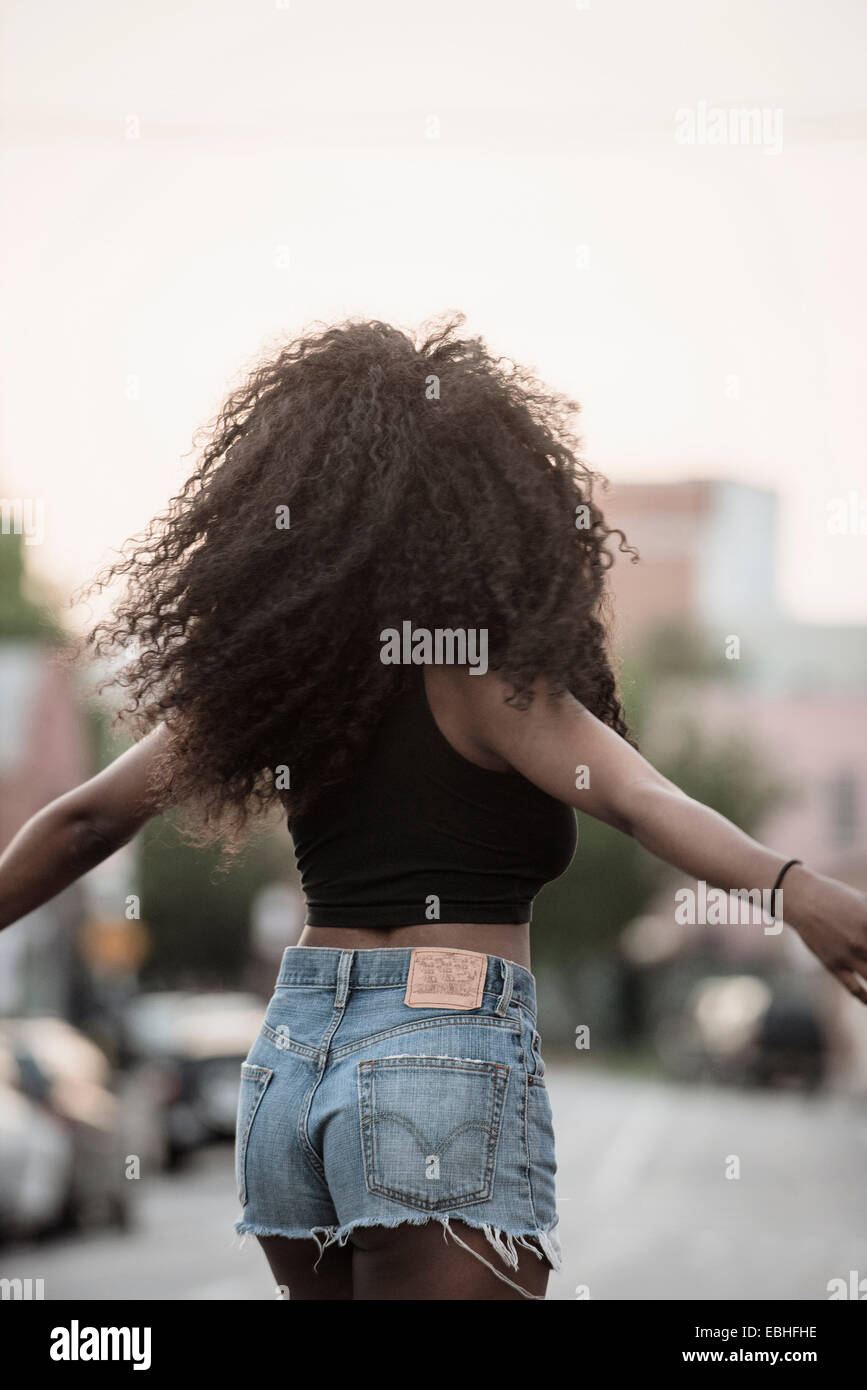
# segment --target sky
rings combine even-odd
[[[0,496],[42,500],[45,538],[27,551],[31,573],[63,602],[166,503],[191,468],[193,436],[257,357],[312,323],[364,314],[411,328],[448,309],[466,313],[467,328],[581,401],[585,459],[615,482],[722,476],[770,488],[780,496],[780,597],[788,614],[811,622],[867,622],[867,533],[833,530],[828,518],[843,499],[867,512],[867,280],[864,276],[867,7],[852,0],[797,6],[786,0],[572,0],[331,3],[327,0],[177,0],[10,3],[0,4],[0,297]],[[749,142],[735,140],[739,108],[764,113]]]

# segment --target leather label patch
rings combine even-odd
[[[439,1007],[465,1010],[479,1008],[482,1002],[488,959],[486,954],[457,949],[437,948],[414,948],[412,952],[404,1004],[416,1008]]]

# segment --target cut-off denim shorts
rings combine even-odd
[[[451,1223],[456,1220],[483,1231],[501,1266],[516,1271],[520,1245],[559,1270],[553,1127],[536,1018],[535,979],[528,969],[498,956],[430,948],[349,949],[292,946],[286,950],[260,1032],[241,1067],[234,1173],[241,1212],[237,1233],[315,1239],[321,1255],[330,1244],[345,1245],[356,1228],[440,1222],[445,1239],[451,1237],[506,1282],[535,1297],[463,1242]]]

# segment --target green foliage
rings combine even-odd
[[[588,816],[578,816],[579,844],[573,863],[565,874],[542,890],[534,905],[532,943],[534,967],[573,964],[608,950],[620,929],[645,906],[656,886],[658,873],[654,862],[633,839]]]
[[[582,965],[591,958],[608,952],[622,929],[649,906],[670,868],[650,855],[630,837],[586,816],[579,816],[579,848],[568,872],[543,890],[535,903],[533,919],[533,966],[566,967]],[[627,717],[645,757],[667,777],[695,799],[715,809],[747,833],[753,832],[765,816],[789,793],[789,789],[764,766],[760,754],[743,735],[712,741],[695,720],[682,719],[674,747],[658,754],[643,736],[652,693],[660,689],[653,645],[653,666],[641,664],[622,673],[621,684]],[[696,657],[696,680],[709,673],[702,659]],[[696,650],[685,639],[680,648],[681,658]],[[680,665],[678,675],[687,674]]]
[[[46,608],[30,600],[24,593],[24,536],[14,532],[0,533],[0,639],[35,639],[49,640],[56,643],[65,640],[61,626]]]
[[[695,799],[708,805],[750,834],[769,812],[791,795],[791,787],[767,768],[758,749],[743,735],[730,736],[712,744],[696,721],[688,720],[682,724],[679,744],[675,751],[664,758],[661,769],[667,777]]]
[[[91,757],[92,766],[102,770],[123,753],[131,744],[131,740],[125,735],[112,728],[111,711],[97,699],[91,699],[84,704],[83,710]]]
[[[735,662],[726,658],[720,637],[694,625],[664,623],[653,628],[651,636],[646,640],[638,658],[641,670],[652,674],[655,682],[671,677],[683,676],[694,679],[730,680],[735,683],[749,673],[749,659],[746,653]]]
[[[285,874],[286,862],[291,860],[291,844],[287,831],[283,855],[274,836],[255,840],[244,857],[227,872],[219,870],[219,850],[197,848],[184,839],[172,817],[166,816],[149,822],[142,833],[138,876],[142,915],[150,931],[153,949],[143,971],[143,982],[151,986],[236,987],[248,958],[250,907],[257,892],[266,884]]]

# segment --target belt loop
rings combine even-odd
[[[350,974],[355,953],[353,949],[342,951],[338,970],[335,1003],[335,1008],[342,1009],[346,1003],[349,987]]]
[[[511,961],[502,959],[503,979],[503,990],[495,1010],[496,1014],[500,1016],[504,1016],[511,1001],[513,986],[513,967]]]

